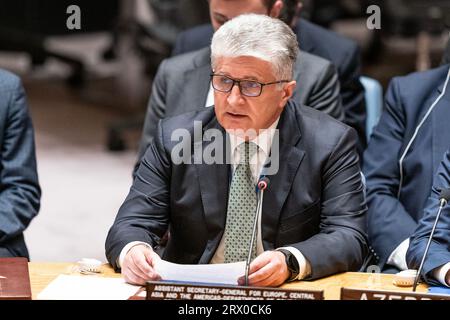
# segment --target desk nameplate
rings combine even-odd
[[[25,258],[16,258],[0,258],[0,300],[31,300],[31,290],[28,266],[28,260]]]
[[[425,293],[415,292],[404,292],[381,290],[357,289],[341,288],[341,300],[450,300],[450,295],[441,295]]]
[[[148,281],[146,286],[147,296],[147,300],[164,300],[168,299],[177,300],[323,300],[324,296],[323,291],[315,290],[290,290],[275,288],[269,288],[221,285],[187,283],[160,281]]]

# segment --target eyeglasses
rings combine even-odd
[[[261,83],[257,81],[247,80],[239,80],[233,79],[227,76],[218,74],[211,74],[211,80],[213,89],[218,91],[227,93],[231,91],[235,84],[237,84],[239,88],[241,94],[248,97],[257,97],[261,95],[264,86],[276,84],[289,82],[289,80],[283,80],[272,82],[265,83]]]

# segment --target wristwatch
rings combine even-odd
[[[289,250],[283,249],[278,249],[278,251],[282,252],[285,256],[285,261],[288,269],[290,273],[290,275],[287,281],[291,281],[296,280],[300,271],[299,263],[298,262],[294,255]]]

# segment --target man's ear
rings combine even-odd
[[[282,96],[281,105],[283,105],[284,106],[287,102],[293,95],[295,91],[296,87],[296,81],[294,80],[290,82],[284,84],[282,91]]]
[[[280,15],[282,9],[284,5],[284,4],[282,0],[277,0],[269,11],[269,16],[273,18],[278,18]]]

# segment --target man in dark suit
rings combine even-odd
[[[407,261],[410,268],[418,269],[425,251],[426,245],[436,218],[440,201],[439,200],[440,190],[450,188],[450,151],[447,151],[439,167],[433,183],[432,191],[426,205],[423,217],[420,221],[417,228],[411,238],[411,242],[407,254]],[[450,206],[447,204],[442,210],[441,215],[434,234],[423,268],[422,275],[428,283],[433,285],[438,284],[450,286]],[[437,279],[439,283],[435,283]]]
[[[158,126],[158,132],[143,158],[130,192],[120,210],[106,240],[106,257],[116,270],[120,268],[125,279],[133,284],[159,278],[154,269],[160,258],[152,249],[170,227],[170,236],[162,258],[172,262],[187,264],[234,262],[245,260],[248,254],[253,225],[258,218],[255,246],[251,250],[253,258],[250,268],[249,284],[257,286],[277,286],[287,280],[314,279],[338,272],[359,269],[367,253],[365,230],[365,215],[366,209],[356,147],[356,134],[353,129],[321,112],[289,101],[297,85],[293,78],[293,68],[298,50],[297,38],[289,27],[277,19],[252,14],[239,16],[225,24],[215,33],[212,43],[212,79],[215,107],[163,119]],[[257,199],[255,185],[262,173],[270,178],[270,185],[265,192],[261,216],[255,217]],[[255,30],[267,33],[262,39]]]
[[[366,116],[364,93],[364,89],[359,79],[360,75],[360,50],[355,42],[303,19],[292,19],[284,22],[291,25],[297,36],[300,49],[305,52],[321,57],[332,62],[337,69],[341,88],[342,103],[345,115],[344,122],[354,128],[357,132],[359,137],[358,149],[361,155],[366,146],[365,126]],[[283,11],[295,11],[291,7],[297,7],[299,1],[265,0],[210,0],[210,14],[212,24],[202,25],[182,32],[178,37],[173,51],[173,55],[194,51],[209,46],[213,33],[224,23],[233,16],[233,12],[240,10],[247,10],[251,7],[255,11],[241,11],[266,14],[273,17],[283,17],[292,18],[292,14],[287,14]]]
[[[386,271],[394,272],[406,268],[406,253],[410,238],[422,216],[425,203],[431,189],[433,176],[443,155],[447,149],[450,138],[450,128],[447,123],[450,118],[450,90],[448,86],[449,64],[438,68],[393,79],[387,91],[385,108],[378,124],[375,128],[368,147],[364,155],[363,171],[366,177],[367,193],[369,242],[378,254],[380,266]]]
[[[38,212],[40,204],[40,190],[36,168],[34,136],[31,120],[29,116],[25,94],[20,81],[17,77],[8,72],[0,70],[0,257],[29,257],[23,234],[24,231],[32,219]]]

